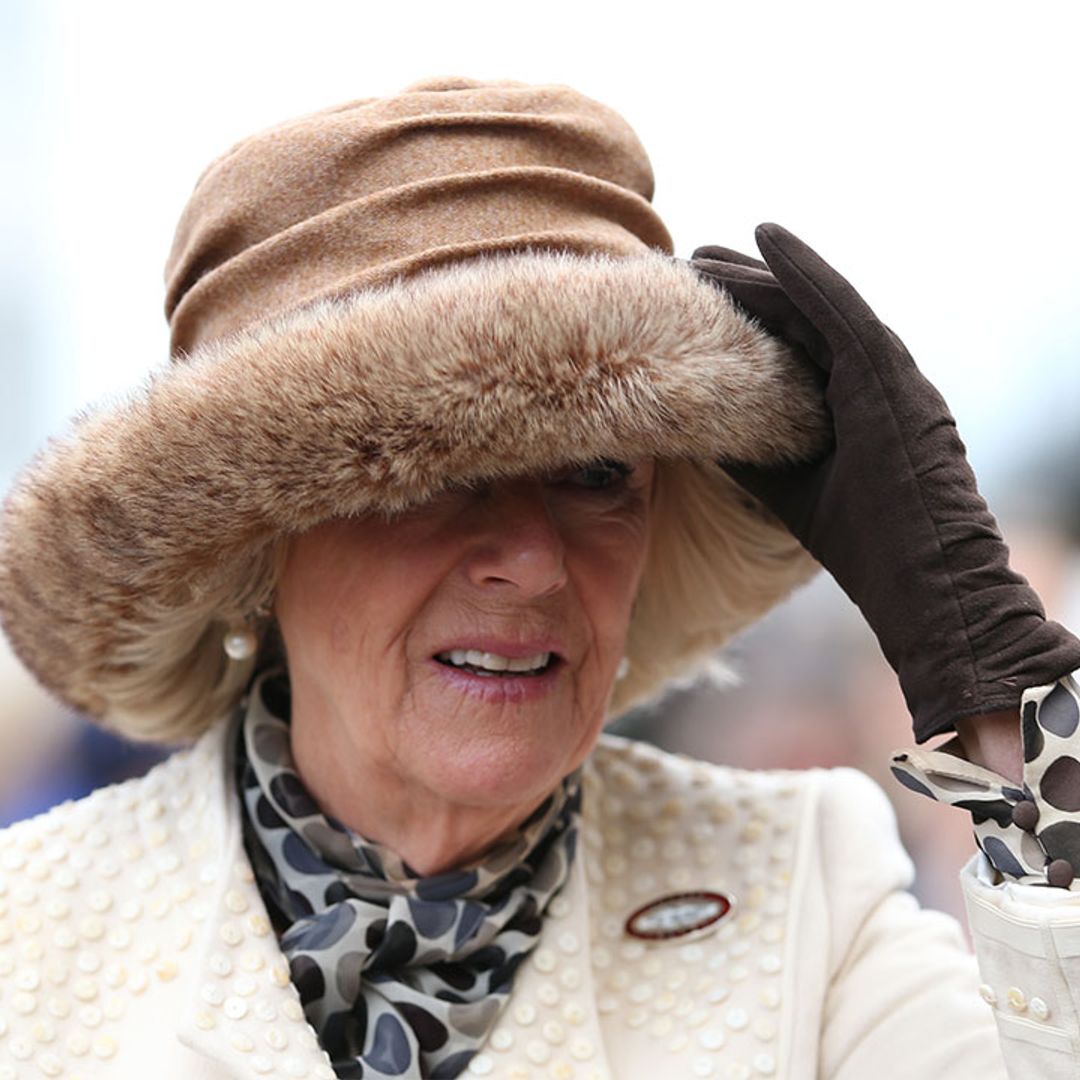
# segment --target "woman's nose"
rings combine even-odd
[[[523,596],[533,598],[556,592],[566,584],[565,545],[557,523],[553,517],[542,485],[503,487],[494,486],[485,497],[487,504],[482,515],[483,526],[469,555],[467,571],[471,582],[478,587],[515,589]]]

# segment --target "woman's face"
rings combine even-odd
[[[358,776],[374,769],[428,795],[472,808],[534,804],[588,754],[601,730],[648,550],[653,464],[648,461],[626,464],[604,462],[547,476],[499,481],[478,489],[454,489],[390,521],[371,518],[329,521],[292,541],[274,604],[286,648],[294,701],[293,739],[299,762],[323,760],[331,747],[336,759],[362,763]]]

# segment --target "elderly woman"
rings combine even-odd
[[[680,263],[654,210],[649,159],[621,117],[566,87],[440,78],[287,123],[238,144],[205,171],[181,220],[167,270],[174,363],[128,403],[84,416],[30,467],[6,502],[0,551],[3,624],[21,658],[58,696],[131,737],[193,743],[149,774],[0,833],[0,1077],[784,1077],[1075,1077],[1080,1033],[1071,985],[1080,950],[1076,684],[1080,649],[1012,570],[943,402],[848,284],[784,229],[759,229],[763,262],[716,247]],[[980,850],[963,873],[983,986],[952,922],[913,903],[910,870],[883,793],[855,771],[751,774],[691,761],[601,734],[606,720],[686,674],[813,572],[823,562],[864,611],[901,679],[920,741],[957,727],[968,755],[912,748],[895,761],[905,784],[974,812]]]

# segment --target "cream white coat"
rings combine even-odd
[[[905,890],[913,876],[884,793],[855,770],[750,773],[699,763],[605,736],[587,766],[582,834],[571,878],[551,908],[540,942],[518,974],[511,998],[468,1075],[515,1078],[666,1078],[877,1080],[1080,1077],[1076,995],[1080,995],[1080,893],[992,884],[978,857],[963,870],[963,882],[984,985],[952,919],[920,909]],[[190,750],[178,754],[144,778],[106,789],[0,832],[0,1079],[48,1077],[177,1080],[335,1076],[306,1021],[245,857],[228,752],[230,725],[222,721]],[[624,919],[635,907],[662,894],[696,888],[716,889],[734,898],[735,908],[711,936],[686,944],[645,945],[624,936]]]

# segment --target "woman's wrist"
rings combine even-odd
[[[1023,779],[1023,757],[1019,709],[1010,709],[971,717],[956,722],[956,729],[965,757],[973,763],[995,772],[1022,788]]]

